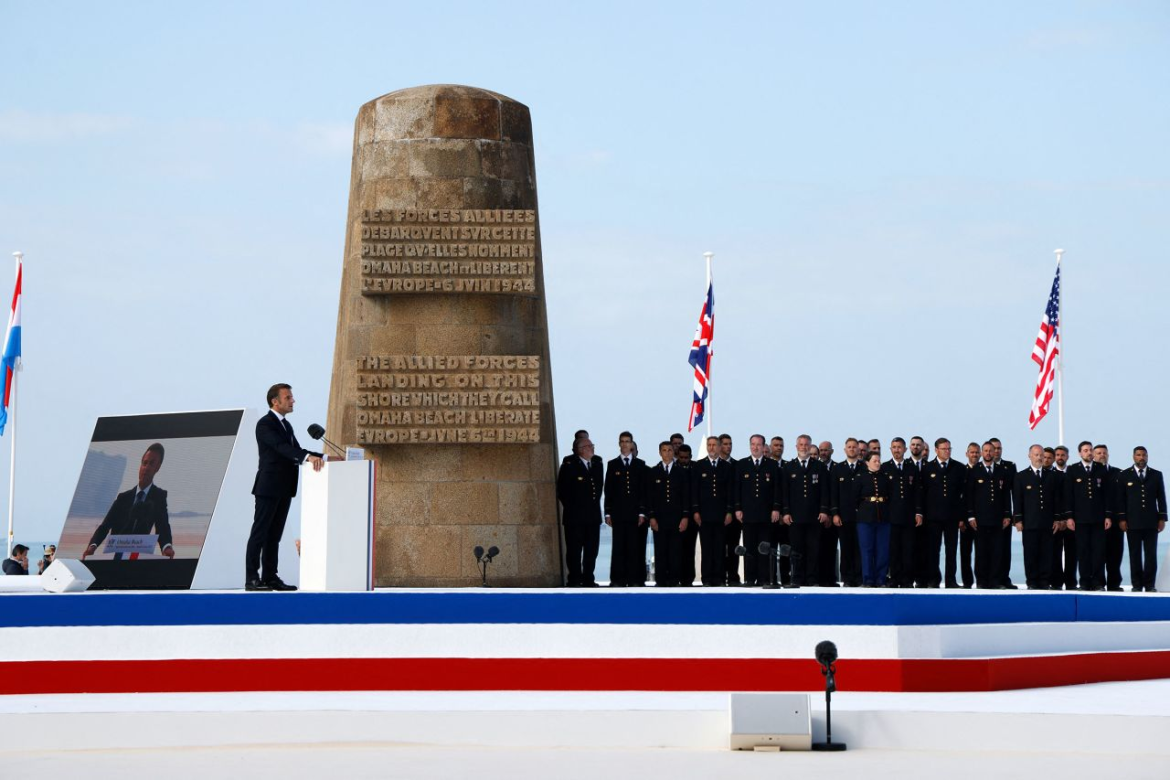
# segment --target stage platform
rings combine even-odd
[[[1170,595],[1121,593],[856,590],[663,589],[583,590],[381,590],[370,593],[104,592],[73,594],[6,594],[0,597],[0,694],[279,691],[823,691],[813,649],[821,639],[836,642],[840,655],[837,681],[840,691],[935,692],[989,691],[1170,677]]]

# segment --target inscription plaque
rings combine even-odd
[[[539,443],[540,410],[540,356],[439,356],[393,355],[358,357],[356,368],[356,425],[357,443],[369,445],[404,443]]]
[[[536,210],[475,209],[365,209],[361,219],[361,288],[364,295],[404,293],[473,293],[536,294],[535,276],[536,258]]]

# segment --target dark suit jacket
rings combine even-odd
[[[288,433],[274,412],[270,411],[257,420],[256,435],[259,453],[259,466],[252,493],[257,496],[281,498],[296,496],[300,465],[310,455],[321,455],[302,448],[294,435]]]
[[[735,510],[743,512],[743,523],[770,523],[772,511],[780,511],[783,507],[782,487],[779,468],[777,462],[769,458],[762,458],[758,469],[754,464],[753,457],[749,456],[738,461],[736,465],[734,494]]]
[[[591,465],[588,469],[579,457],[574,457],[562,463],[557,480],[557,495],[563,507],[562,519],[565,524],[598,524],[602,523],[601,502],[604,479],[602,463],[591,461]]]
[[[143,503],[135,508],[134,501],[139,488],[135,486],[119,495],[115,499],[102,522],[91,537],[89,544],[97,547],[110,534],[151,534],[152,530],[158,534],[158,545],[160,550],[172,543],[172,536],[167,505],[167,491],[155,485],[150,488]]]
[[[624,465],[623,458],[619,456],[608,462],[604,482],[604,514],[611,517],[613,523],[636,524],[640,514],[645,514],[645,487],[648,469],[644,461],[632,456],[629,469]]]
[[[1126,520],[1128,528],[1133,530],[1156,529],[1158,521],[1167,520],[1167,499],[1162,472],[1146,467],[1144,482],[1138,478],[1136,467],[1130,467],[1120,473],[1115,484],[1115,514],[1118,520]]]
[[[1080,460],[1066,468],[1063,481],[1063,500],[1062,507],[1065,518],[1074,520],[1077,524],[1102,525],[1105,519],[1112,519],[1112,498],[1110,494],[1113,489],[1111,475],[1105,466],[1093,462],[1087,471]]]
[[[803,467],[799,459],[795,458],[785,462],[782,468],[783,498],[783,514],[792,516],[793,524],[809,524],[819,522],[818,516],[822,513],[828,513],[830,506],[830,487],[828,470],[822,462],[810,458]]]
[[[23,568],[19,562],[11,558],[8,558],[3,561],[2,567],[4,575],[27,575],[28,571]]]
[[[1063,513],[1060,504],[1062,497],[1061,483],[1059,475],[1050,469],[1042,469],[1040,478],[1036,476],[1031,466],[1016,474],[1013,486],[1013,522],[1023,522],[1024,530],[1032,531],[1036,530],[1051,531],[1054,523],[1062,519]]]

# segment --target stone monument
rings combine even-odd
[[[489,566],[490,583],[503,586],[555,586],[561,583],[560,533],[557,519],[555,430],[531,123],[528,107],[500,94],[466,86],[436,85],[391,92],[362,106],[357,115],[336,343],[327,427],[334,442],[363,448],[376,463],[375,583],[379,586],[461,586],[480,581],[472,548],[498,546],[501,552]]]

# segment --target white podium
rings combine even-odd
[[[315,472],[308,464],[302,467],[300,574],[299,588],[306,591],[367,591],[373,589],[373,550],[375,463],[371,460],[355,461],[329,461],[320,472]]]

